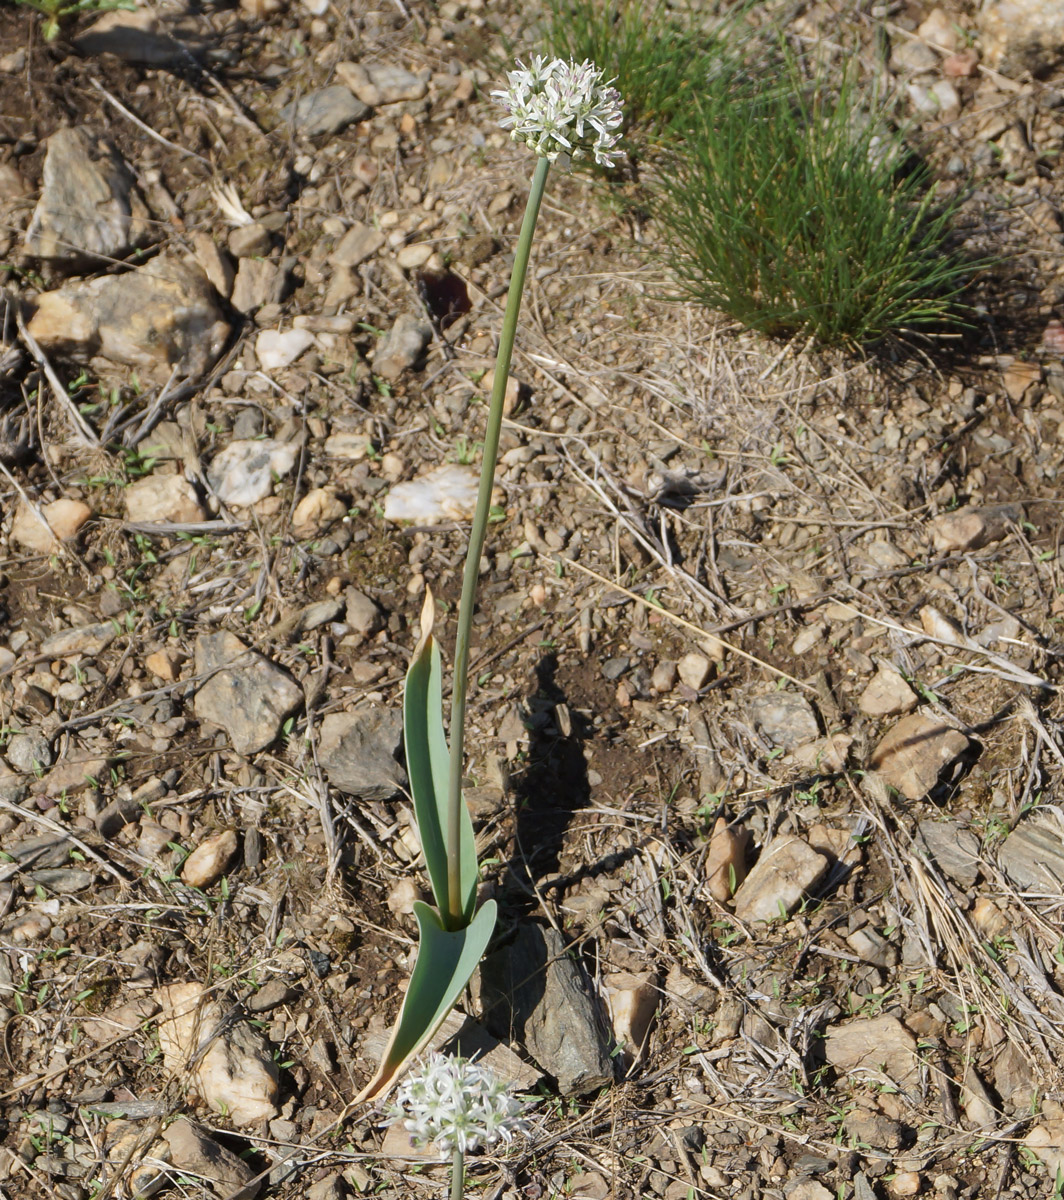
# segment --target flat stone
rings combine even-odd
[[[231,305],[237,311],[247,316],[268,304],[281,302],[287,292],[289,273],[284,264],[270,259],[244,258],[239,261],[231,291]]]
[[[355,97],[346,86],[334,85],[308,94],[282,108],[280,115],[285,122],[291,124],[296,133],[305,137],[316,137],[336,134],[354,122],[361,120],[370,113],[370,108]]]
[[[46,352],[80,363],[89,363],[99,356],[105,366],[122,365],[136,368],[143,378],[166,383],[175,365],[183,376],[200,376],[212,365],[228,339],[230,327],[219,309],[215,292],[202,272],[169,255],[161,255],[133,271],[70,284],[58,290],[40,294],[28,329]]]
[[[555,930],[523,921],[513,942],[490,954],[479,966],[479,998],[485,1024],[499,1039],[521,1043],[538,1065],[556,1080],[560,1095],[581,1095],[613,1082],[613,1068],[594,1000],[589,993],[584,976],[568,953],[564,938]]]
[[[28,872],[27,877],[33,886],[39,886],[56,895],[72,895],[85,890],[94,885],[95,877],[91,871],[79,868],[54,868]]]
[[[380,341],[373,359],[374,372],[387,380],[394,381],[405,371],[415,366],[421,358],[432,337],[432,327],[426,320],[413,314],[403,313],[397,319],[387,334]]]
[[[370,637],[382,629],[383,621],[381,611],[373,600],[363,592],[353,587],[345,591],[345,620],[353,631],[365,637]]]
[[[1033,1152],[1047,1168],[1049,1179],[1052,1183],[1064,1173],[1064,1120],[1046,1120],[1032,1128],[1022,1144]]]
[[[192,888],[205,889],[211,886],[224,875],[235,855],[238,847],[238,840],[235,831],[227,829],[207,838],[196,847],[181,866],[181,879]]]
[[[965,735],[939,720],[919,714],[910,714],[894,725],[879,743],[870,760],[870,766],[891,786],[910,800],[921,799],[936,785],[943,771],[969,750],[969,741]]]
[[[897,951],[887,940],[867,926],[847,936],[846,943],[862,961],[878,967],[887,968],[894,966],[897,961]]]
[[[917,825],[918,839],[945,875],[962,887],[969,888],[975,884],[979,874],[980,847],[979,840],[968,828],[953,820],[940,821],[924,820]]]
[[[327,456],[346,460],[355,461],[363,459],[367,456],[369,445],[369,438],[363,433],[345,432],[332,433],[325,441],[324,450]]]
[[[877,1017],[855,1020],[829,1027],[823,1040],[826,1060],[839,1071],[854,1077],[854,1082],[873,1086],[888,1082],[900,1087],[910,1087],[918,1082],[919,1062],[916,1052],[916,1040],[896,1017],[886,1015]]]
[[[1043,813],[1025,817],[1007,837],[998,852],[999,863],[1012,881],[1020,888],[1036,892],[1059,895],[1064,887],[1064,823],[1056,813]]]
[[[742,826],[729,825],[724,817],[718,817],[713,830],[707,853],[705,867],[706,885],[713,898],[722,903],[729,902],[746,879],[746,857],[751,838],[749,830]]]
[[[206,512],[199,502],[195,489],[181,474],[152,474],[134,482],[124,490],[127,519],[132,522],[148,524],[187,523],[201,522],[206,519]]]
[[[251,1012],[257,1013],[270,1011],[297,998],[298,992],[282,979],[272,979],[245,1000],[245,1007]]]
[[[763,853],[735,895],[735,915],[746,922],[775,920],[792,914],[826,874],[829,866],[829,860],[795,836],[777,837]]]
[[[236,258],[259,256],[268,254],[273,245],[273,233],[260,222],[253,221],[231,231],[227,240],[227,245],[230,252]]]
[[[49,137],[43,166],[40,198],[26,232],[24,246],[28,255],[66,266],[105,267],[110,260],[123,257],[147,240],[149,213],[136,188],[133,172],[109,138],[79,126],[60,128]]]
[[[375,254],[386,243],[386,235],[373,227],[356,221],[343,235],[326,260],[335,267],[354,268]]]
[[[109,54],[135,65],[161,67],[186,63],[202,49],[196,26],[187,22],[178,22],[172,35],[153,11],[141,9],[134,11],[116,11],[105,13],[74,39],[74,46],[83,56],[92,57]]]
[[[402,741],[402,718],[399,712],[375,704],[351,712],[331,713],[322,719],[318,752],[319,760],[331,784],[343,792],[369,800],[387,800],[407,785],[406,774],[396,757]]]
[[[276,739],[285,720],[299,708],[303,701],[303,692],[287,672],[247,646],[232,633],[222,632],[198,637],[195,650],[195,673],[216,672],[199,687],[194,700],[194,712],[199,719],[212,722],[226,731],[237,753],[246,755],[262,750]]]
[[[1029,1115],[1032,1102],[1041,1090],[1041,1079],[1036,1080],[1030,1063],[1024,1054],[1013,1042],[1009,1041],[993,1060],[993,1077],[994,1087],[1006,1111],[1014,1115]]]
[[[263,1037],[246,1023],[227,1023],[222,1005],[209,998],[207,989],[198,981],[163,986],[157,993],[162,1012],[158,1027],[159,1043],[163,1053],[164,1067],[171,1076],[182,1080],[189,1091],[195,1091],[215,1112],[222,1112],[233,1125],[242,1127],[277,1116],[278,1073]],[[208,1048],[200,1055],[204,1041],[209,1039]],[[189,1061],[196,1054],[196,1065],[190,1068]]]
[[[237,1200],[254,1200],[262,1186],[261,1182],[251,1183],[256,1174],[255,1170],[234,1153],[213,1140],[205,1131],[186,1118],[181,1117],[166,1128],[163,1137],[170,1151],[170,1161],[177,1172],[185,1171],[192,1177],[209,1187],[220,1200],[228,1200],[235,1196]]]
[[[370,107],[405,101],[417,101],[427,94],[427,83],[416,75],[400,67],[382,63],[364,65],[344,60],[336,65],[336,76],[365,104]]]
[[[713,671],[713,665],[707,657],[699,653],[691,652],[683,656],[676,665],[676,671],[681,681],[696,692],[701,690],[709,680]]]
[[[59,796],[65,793],[74,794],[88,787],[98,788],[107,779],[111,761],[108,757],[96,755],[82,755],[84,756],[66,757],[44,777],[34,789],[44,795]]]
[[[12,524],[11,537],[24,548],[36,553],[51,554],[59,551],[61,542],[75,538],[92,513],[92,509],[84,502],[65,498],[60,498],[41,507],[40,514],[44,521],[24,502],[20,502]]]
[[[65,658],[80,655],[96,655],[114,639],[118,631],[114,623],[107,621],[60,631],[50,636],[41,643],[40,653],[55,658]]]
[[[1024,511],[1020,505],[1005,504],[981,508],[973,507],[963,508],[951,513],[941,514],[931,522],[932,543],[935,550],[940,553],[963,552],[979,549],[1006,536],[1014,525],[1020,525],[1024,519]]]
[[[293,469],[300,450],[295,443],[266,439],[234,440],[213,459],[208,470],[208,481],[223,503],[241,506],[250,506],[270,495],[276,478],[282,477]]]
[[[879,662],[876,674],[869,683],[858,698],[858,707],[866,714],[872,716],[886,716],[897,715],[909,712],[918,705],[918,697],[899,672],[885,662]]]
[[[433,469],[416,478],[393,486],[384,500],[384,517],[389,520],[431,525],[454,521],[467,521],[472,519],[477,498],[478,476],[472,467],[449,463]]]
[[[782,691],[769,693],[750,700],[746,706],[750,720],[766,739],[775,746],[788,750],[792,750],[819,737],[819,730],[814,712],[809,702],[798,693]]]

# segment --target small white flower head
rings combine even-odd
[[[539,155],[568,167],[571,162],[591,154],[597,164],[611,168],[621,155],[616,149],[623,117],[621,96],[617,90],[602,81],[602,72],[588,60],[578,64],[560,59],[548,60],[536,54],[527,67],[519,61],[517,70],[508,72],[508,88],[494,91],[490,95],[508,112],[499,125],[510,130],[512,140],[526,144]]]
[[[401,1122],[419,1146],[433,1141],[445,1155],[456,1149],[464,1153],[477,1149],[481,1145],[490,1146],[500,1140],[510,1143],[515,1132],[524,1132],[528,1123],[521,1119],[522,1104],[491,1071],[469,1060],[432,1053],[427,1063],[403,1082],[396,1095],[396,1103],[388,1109],[389,1125]]]

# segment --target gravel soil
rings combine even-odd
[[[551,174],[517,342],[474,636],[467,786],[487,891],[501,904],[497,949],[461,1007],[533,1101],[527,1138],[469,1160],[468,1194],[495,1200],[728,1197],[800,1200],[1050,1196],[1064,1169],[1064,869],[1060,483],[1064,462],[1063,80],[981,67],[951,75],[924,27],[930,8],[795,5],[786,32],[799,52],[889,83],[898,119],[946,189],[966,187],[964,245],[1001,261],[975,281],[973,328],[962,337],[899,343],[868,357],[761,339],[706,311],[674,302],[654,253],[666,235],[587,176]],[[405,783],[398,712],[426,587],[449,655],[467,527],[462,496],[476,470],[506,283],[533,162],[499,130],[487,93],[533,36],[533,10],[484,2],[248,3],[160,10],[116,55],[84,14],[47,46],[29,9],[0,7],[0,233],[6,277],[0,367],[0,738],[0,1196],[89,1200],[156,1194],[228,1198],[442,1195],[446,1169],[386,1131],[381,1109],[355,1105],[397,1012],[415,947],[411,902],[426,888]],[[79,263],[30,251],[49,138],[66,125],[103,135],[134,177],[141,231],[128,247]],[[124,290],[171,259],[196,265],[199,292],[151,304],[91,301],[96,338],[47,341],[42,297],[90,278]],[[531,953],[531,998],[488,996]],[[980,50],[974,12],[945,4],[946,27]],[[951,78],[957,111],[927,112],[928,88]],[[207,315],[165,341],[193,299]],[[406,98],[383,95],[382,66]]]

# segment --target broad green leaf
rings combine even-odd
[[[418,829],[434,898],[441,913],[449,911],[446,837],[449,752],[442,720],[442,671],[439,647],[432,633],[434,603],[429,593],[421,617],[422,635],[407,673],[404,695],[404,738],[409,779]],[[471,819],[463,801],[461,817],[460,874],[460,902],[465,921],[471,920],[475,905],[478,874],[474,836]]]
[[[354,1101],[360,1103],[386,1094],[411,1058],[424,1048],[457,1001],[485,952],[495,927],[497,906],[494,900],[488,900],[478,911],[469,925],[458,931],[446,930],[438,913],[424,902],[414,902],[414,912],[418,924],[420,944],[407,992],[377,1073]]]

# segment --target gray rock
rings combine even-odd
[[[402,718],[399,712],[376,705],[371,705],[354,711],[329,714],[322,720],[319,745],[319,760],[331,784],[343,792],[369,800],[386,800],[406,785],[406,774],[396,758],[402,739]]]
[[[792,750],[818,737],[819,731],[815,715],[809,702],[795,692],[771,692],[748,702],[747,709],[751,721],[761,734],[775,746],[788,750]]]
[[[55,868],[29,872],[27,876],[34,886],[40,886],[52,893],[62,895],[70,895],[87,889],[93,885],[94,877],[91,871],[78,868]]]
[[[993,1077],[994,1087],[1006,1111],[1012,1115],[1029,1114],[1032,1101],[1039,1091],[1039,1084],[1035,1079],[1031,1065],[1023,1053],[1012,1041],[1008,1041],[993,1061]]]
[[[282,979],[273,979],[265,984],[256,992],[249,996],[245,1003],[246,1008],[251,1012],[257,1013],[269,1011],[296,998],[299,993]]]
[[[307,1200],[346,1200],[348,1193],[342,1174],[334,1173],[311,1185],[307,1190]]]
[[[199,376],[214,362],[229,336],[230,328],[219,309],[213,288],[201,271],[165,254],[132,271],[76,283],[40,295],[28,329],[46,351],[76,362],[88,362],[98,355],[108,363],[136,367],[143,377],[165,383],[175,366],[186,376]]]
[[[386,243],[386,235],[371,226],[356,221],[344,234],[328,257],[328,262],[335,267],[353,268],[372,256]]]
[[[142,815],[141,807],[132,799],[115,799],[105,806],[96,816],[94,822],[98,833],[108,840],[115,837],[126,825],[137,822]]]
[[[984,57],[989,66],[1007,71],[1028,71],[1037,78],[1045,77],[1064,60],[1064,21],[1059,0],[989,0],[980,13],[981,40]]]
[[[239,262],[231,294],[231,304],[236,311],[248,315],[268,304],[280,303],[287,294],[290,269],[290,263],[286,260],[277,261],[259,258],[242,258]]]
[[[976,835],[956,821],[940,821],[925,820],[918,823],[918,839],[943,872],[960,886],[967,888],[975,884],[979,873],[980,844]]]
[[[178,1172],[184,1171],[209,1185],[220,1200],[235,1197],[239,1200],[253,1200],[261,1187],[261,1183],[250,1183],[257,1172],[234,1153],[215,1142],[201,1128],[182,1117],[166,1128],[162,1136],[170,1148],[172,1165]]]
[[[310,93],[284,107],[280,114],[284,121],[291,124],[297,134],[307,137],[312,137],[335,134],[354,122],[361,120],[370,113],[369,107],[355,97],[349,89],[341,85],[336,85]]]
[[[220,499],[226,504],[249,506],[271,494],[275,478],[285,476],[294,466],[300,451],[296,443],[267,440],[233,441],[213,459],[208,470],[208,481]]]
[[[173,34],[166,30],[154,12],[147,10],[107,12],[74,39],[75,48],[83,55],[93,57],[109,53],[129,63],[145,66],[172,66],[193,59],[193,51],[200,49],[196,26],[183,21],[175,27]]]
[[[28,784],[21,774],[10,771],[4,764],[0,763],[0,798],[12,804],[21,804],[28,793]]]
[[[78,655],[96,655],[108,645],[117,634],[116,624],[108,621],[61,631],[48,637],[42,642],[40,650],[42,655],[58,658],[72,657]]]
[[[338,598],[332,598],[316,602],[307,606],[301,613],[301,626],[304,631],[308,631],[318,628],[323,625],[337,620],[344,609],[344,603]]]
[[[380,630],[383,623],[381,612],[372,599],[357,589],[350,588],[345,592],[346,608],[345,620],[353,631],[365,637],[369,637]]]
[[[824,1044],[825,1057],[836,1069],[854,1077],[854,1082],[872,1085],[888,1082],[900,1087],[914,1086],[918,1081],[919,1061],[916,1051],[916,1040],[896,1017],[886,1016],[858,1019],[827,1029]]]
[[[233,634],[222,632],[196,638],[195,669],[197,675],[217,670],[196,692],[194,710],[197,717],[220,726],[227,732],[236,751],[246,755],[262,750],[276,739],[286,718],[297,710],[303,701],[303,691],[286,672],[255,651],[250,649]]]
[[[54,754],[49,739],[38,729],[12,735],[5,756],[12,767],[21,772],[29,774],[51,767],[54,761]]]
[[[409,313],[400,315],[388,333],[379,343],[373,362],[374,372],[386,380],[395,380],[406,370],[416,365],[432,338],[432,326],[422,318]]]
[[[513,942],[485,958],[479,970],[479,996],[485,1024],[499,1039],[522,1043],[536,1063],[556,1080],[561,1095],[583,1094],[613,1082],[613,1069],[593,996],[589,994],[583,973],[566,952],[565,940],[556,930],[522,922]]]
[[[110,259],[121,258],[146,240],[148,211],[135,186],[133,173],[111,140],[83,127],[61,128],[48,138],[40,197],[25,236],[25,251],[31,256],[75,267],[81,265],[97,266]]]
[[[1064,887],[1064,823],[1058,815],[1046,813],[1026,818],[1008,835],[999,851],[999,860],[1004,870],[1016,885],[1027,890],[1058,894]]]
[[[50,833],[25,839],[13,844],[7,842],[4,846],[4,851],[26,868],[32,867],[36,869],[63,867],[69,863],[71,850],[75,848],[73,842],[61,834]]]
[[[869,927],[865,927],[847,936],[846,942],[862,961],[879,967],[888,968],[894,966],[897,961],[897,951],[886,939]]]
[[[910,800],[921,799],[936,785],[942,772],[968,751],[969,742],[966,736],[940,720],[919,714],[912,714],[903,718],[892,727],[879,743],[870,760],[870,766],[888,784]]]
[[[735,894],[735,915],[746,922],[767,921],[791,915],[825,875],[830,865],[828,860],[796,836],[777,837],[763,854]]]
[[[891,55],[890,64],[897,71],[908,73],[920,73],[932,71],[937,68],[939,59],[935,51],[921,41],[905,39],[896,45]]]
[[[371,107],[387,104],[421,99],[427,94],[427,85],[425,81],[405,69],[387,64],[377,63],[364,65],[352,62],[339,62],[336,67],[336,75],[362,102]]]
[[[238,227],[231,232],[228,238],[228,249],[235,258],[261,256],[269,253],[273,242],[273,233],[259,222],[253,222],[247,225]]]
[[[843,1130],[848,1138],[876,1149],[894,1151],[900,1149],[903,1144],[903,1132],[900,1124],[882,1114],[863,1108],[855,1108],[846,1114],[843,1123]]]

